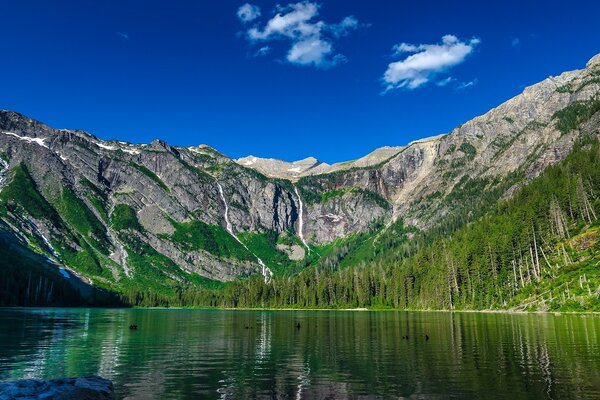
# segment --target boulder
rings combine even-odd
[[[0,383],[0,400],[7,400],[11,399],[20,400],[38,399],[59,400],[75,399],[82,400],[108,400],[113,399],[114,393],[113,386],[111,381],[97,376],[89,376],[87,377],[65,378],[50,380],[43,380],[29,379],[14,381]]]

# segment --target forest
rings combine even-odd
[[[174,306],[250,308],[329,308],[464,309],[484,309],[600,311],[600,248],[598,216],[600,212],[600,146],[597,138],[590,137],[575,144],[574,150],[564,161],[548,168],[538,177],[520,189],[510,198],[495,203],[488,212],[473,221],[466,220],[450,233],[447,229],[433,229],[428,233],[414,232],[403,227],[401,221],[379,234],[374,233],[357,243],[349,243],[300,273],[274,279],[267,285],[260,277],[252,277],[225,284],[217,288],[179,288],[175,296],[163,296],[150,292],[131,291],[123,295],[123,301],[135,306]]]

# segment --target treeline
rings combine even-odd
[[[122,306],[126,305],[118,295],[80,282],[70,282],[77,278],[66,279],[59,271],[57,267],[44,257],[32,251],[19,241],[15,235],[9,231],[7,226],[0,222],[0,307],[13,306]]]
[[[549,168],[539,177],[520,190],[509,200],[500,202],[484,216],[446,236],[441,233],[436,238],[389,241],[386,235],[371,238],[375,256],[355,257],[356,252],[338,253],[344,258],[355,254],[352,265],[339,269],[340,260],[305,270],[294,276],[276,278],[267,285],[258,277],[233,282],[218,290],[191,288],[178,290],[175,296],[162,297],[149,293],[128,293],[124,299],[132,304],[144,306],[297,307],[322,307],[343,308],[366,307],[417,309],[485,309],[504,308],[600,310],[600,246],[598,217],[600,213],[600,147],[597,139],[590,138],[577,144],[566,160]],[[385,251],[374,251],[380,246],[379,239],[385,243]]]

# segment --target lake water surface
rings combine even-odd
[[[426,312],[270,311],[175,310],[152,309],[0,309],[0,381],[24,378],[49,378],[96,374],[113,380],[118,398],[160,399],[237,398],[311,398],[510,399],[600,399],[600,316],[590,315],[442,313]],[[138,324],[138,330],[130,331],[129,324]]]

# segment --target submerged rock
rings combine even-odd
[[[97,376],[87,376],[89,377],[65,378],[50,380],[42,380],[30,379],[7,382],[0,383],[0,400],[19,399],[17,400],[40,399],[65,400],[69,399],[90,400],[109,400],[114,398],[113,386],[111,381]]]

